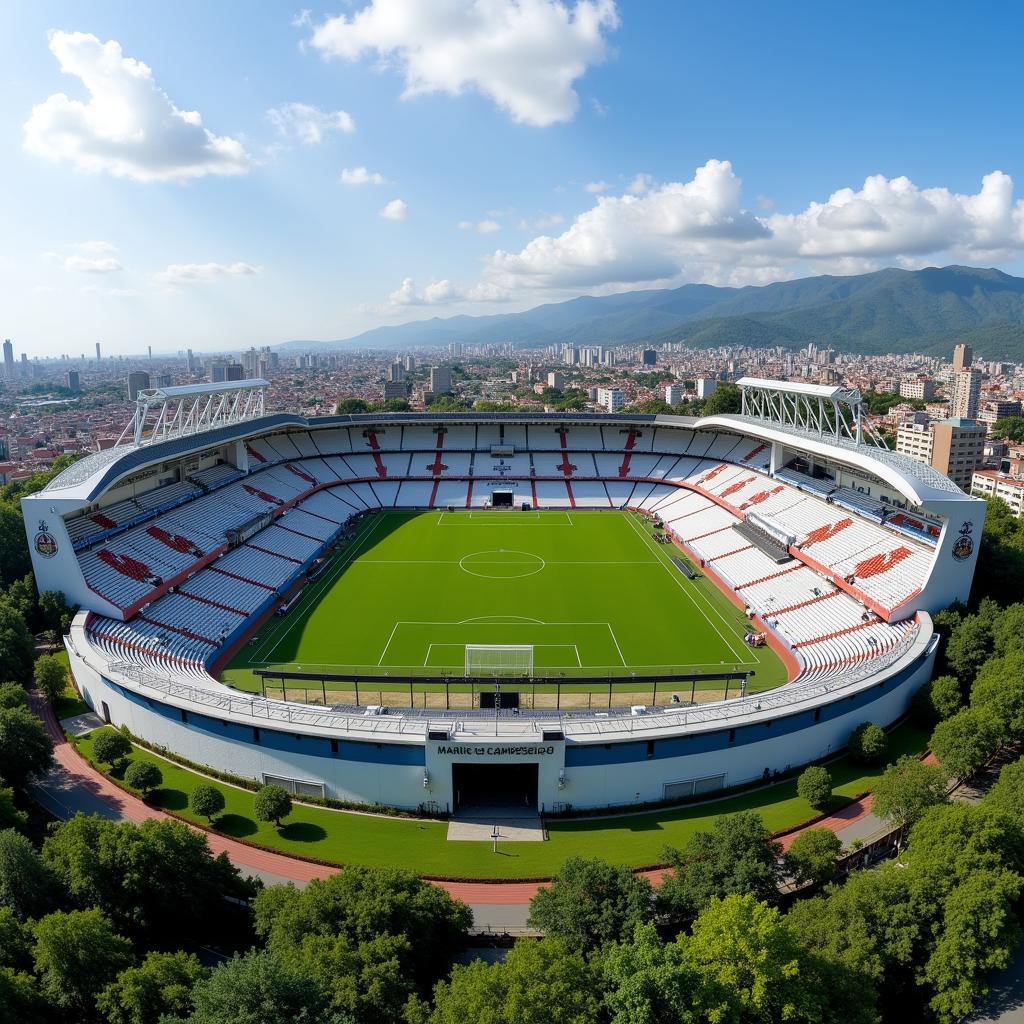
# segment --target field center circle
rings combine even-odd
[[[459,567],[467,573],[481,578],[500,579],[510,579],[527,577],[537,574],[545,568],[546,564],[544,559],[532,553],[505,549],[495,549],[476,552],[463,556],[459,561]]]

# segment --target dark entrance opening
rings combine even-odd
[[[494,491],[492,494],[492,508],[513,508],[513,503],[514,495],[512,491]]]
[[[459,813],[502,813],[510,815],[532,815],[538,812],[538,763],[489,764],[485,763],[456,763],[451,766],[455,811]]]
[[[485,691],[481,690],[479,694],[480,709],[494,710],[496,706],[505,710],[516,709],[520,708],[520,693],[515,691]]]

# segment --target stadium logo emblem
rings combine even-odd
[[[51,534],[44,531],[39,531],[34,538],[34,543],[36,551],[44,558],[52,558],[58,552],[58,544],[56,538]]]
[[[952,555],[955,560],[963,562],[970,557],[974,550],[974,543],[973,539],[970,535],[973,528],[973,524],[965,521],[959,531],[960,535],[952,547]]]

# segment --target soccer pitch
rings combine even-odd
[[[786,668],[769,648],[752,649],[743,642],[748,620],[707,579],[688,580],[671,559],[678,549],[655,542],[650,525],[639,515],[622,511],[438,511],[424,512],[385,511],[366,518],[329,567],[285,617],[268,622],[223,672],[224,681],[247,690],[259,689],[255,668],[391,677],[397,681],[423,675],[451,675],[454,689],[465,669],[467,644],[532,646],[534,675],[572,677],[599,675],[617,676],[754,671],[749,690],[762,690],[786,681]],[[352,684],[326,681],[327,690],[350,690]]]

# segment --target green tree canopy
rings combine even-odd
[[[162,784],[163,780],[162,772],[158,766],[151,761],[138,760],[129,764],[124,774],[124,782],[129,786],[140,791],[144,796]]]
[[[913,825],[931,807],[944,801],[946,797],[946,772],[936,764],[926,764],[916,757],[904,754],[895,764],[889,765],[874,785],[872,807],[873,813],[894,827]]]
[[[97,732],[93,741],[93,752],[97,761],[114,766],[131,753],[132,747],[129,737],[119,730],[113,729],[104,729]]]
[[[200,963],[194,954],[179,951],[171,953],[150,952],[139,965],[122,970],[115,980],[106,986],[97,997],[97,1005],[107,1024],[158,1024],[187,1016],[192,1007],[191,993],[194,985],[207,977],[209,973]]]
[[[598,858],[573,858],[566,860],[553,878],[550,886],[539,889],[530,904],[529,923],[551,937],[562,939],[569,949],[587,953],[609,942],[629,938],[638,924],[650,919],[653,908],[653,892],[648,879],[636,877],[629,868],[613,866]]]
[[[57,657],[50,655],[44,655],[36,659],[34,670],[34,677],[35,685],[44,696],[52,703],[64,692],[67,679],[67,672],[64,665]]]
[[[34,640],[26,624],[23,611],[15,606],[7,597],[0,594],[0,679],[9,679],[26,682],[31,678],[34,656]],[[19,525],[19,543],[25,545],[24,526]]]
[[[335,408],[335,415],[353,415],[365,413],[369,411],[369,403],[363,399],[357,398],[347,398],[338,402]]]
[[[1000,721],[988,706],[965,707],[948,719],[938,724],[933,732],[930,745],[938,761],[950,776],[962,779],[969,778],[992,755],[999,743],[1001,734]]]
[[[20,684],[15,682],[4,682],[0,684],[0,709],[20,707],[28,708],[29,704],[28,694],[24,687]]]
[[[258,821],[271,822],[280,827],[282,819],[292,812],[292,801],[290,795],[282,787],[274,785],[264,785],[257,792],[254,798],[254,814]]]
[[[693,918],[715,898],[735,894],[749,894],[766,902],[775,902],[778,896],[780,846],[773,842],[760,816],[753,812],[740,812],[716,818],[711,829],[694,833],[682,850],[666,848],[665,859],[674,870],[665,879],[658,892],[658,902],[663,911],[675,919]]]
[[[0,777],[17,788],[23,788],[29,777],[46,772],[52,764],[53,743],[43,724],[25,707],[0,708]]]
[[[848,742],[848,749],[850,757],[855,761],[865,764],[874,765],[881,764],[884,760],[887,748],[887,738],[883,729],[875,723],[865,722],[853,730]]]
[[[208,784],[199,784],[194,787],[190,796],[190,806],[195,814],[205,817],[212,823],[213,819],[223,811],[225,804],[224,794],[215,786]]]
[[[492,1024],[592,1024],[599,1019],[599,1006],[594,971],[579,953],[571,951],[557,939],[546,938],[538,942],[520,941],[513,948],[503,963],[486,964],[477,960],[466,966],[455,966],[450,981],[438,984],[435,990],[435,1008],[429,1019],[431,1024],[467,1024],[473,1022]]]
[[[0,906],[7,906],[20,921],[44,913],[51,907],[55,893],[55,886],[53,877],[28,839],[11,828],[0,831]]]
[[[832,880],[836,874],[837,860],[842,850],[842,842],[832,830],[822,827],[805,829],[795,836],[786,854],[786,861],[788,869],[799,883],[810,883],[821,884]]]
[[[798,795],[815,809],[821,811],[827,810],[832,801],[832,779],[828,769],[823,766],[811,765],[802,772],[797,781],[797,789]]]
[[[98,908],[86,910],[50,913],[34,925],[33,962],[42,993],[53,1006],[77,1015],[76,1019],[91,1019],[94,1015],[96,995],[132,962],[132,947],[128,941],[116,934],[110,922]]]

